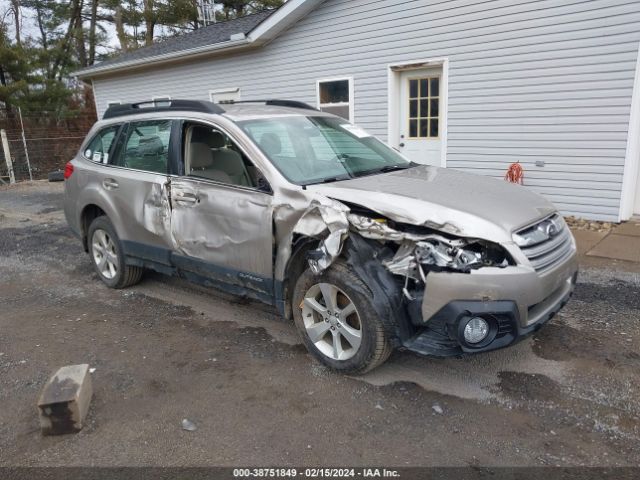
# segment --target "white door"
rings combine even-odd
[[[441,166],[441,129],[441,93],[442,71],[440,67],[426,69],[404,71],[400,73],[399,128],[400,139],[398,143],[400,151],[408,158],[416,163]]]

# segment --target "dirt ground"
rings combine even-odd
[[[427,466],[639,465],[640,461],[640,282],[637,264],[584,263],[576,293],[569,305],[534,337],[508,349],[461,359],[437,360],[396,351],[385,365],[363,377],[345,377],[326,370],[305,352],[293,327],[268,307],[151,273],[136,287],[119,291],[109,289],[99,281],[86,254],[66,226],[62,209],[62,184],[37,183],[0,188],[0,462],[0,466],[122,466],[145,465],[172,466],[342,466],[346,465]],[[35,404],[41,388],[57,367],[86,362],[96,369],[93,374],[94,394],[87,426],[80,434],[55,437],[40,436]],[[181,421],[186,418],[197,426],[196,432],[182,430]]]

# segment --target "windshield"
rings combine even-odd
[[[293,116],[241,121],[237,123],[289,181],[300,185],[336,181],[411,167],[412,163],[381,142],[364,131],[342,119],[334,117],[312,117]]]

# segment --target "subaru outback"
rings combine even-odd
[[[65,168],[65,215],[105,285],[120,289],[137,283],[146,268],[274,305],[285,318],[293,320],[307,349],[325,365],[342,372],[362,373],[383,363],[394,348],[440,357],[464,355],[507,347],[542,327],[568,300],[576,284],[577,266],[575,242],[561,215],[551,203],[524,187],[485,177],[413,163],[356,125],[298,102],[277,100],[220,104],[187,100],[112,105],[92,129],[76,157]]]

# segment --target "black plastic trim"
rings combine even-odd
[[[274,106],[294,108],[304,109],[308,110],[319,111],[319,110],[304,102],[291,100],[271,99],[265,100],[247,100],[239,101],[231,100],[222,102],[222,104],[228,104],[232,105],[237,104],[262,103],[268,106]]]
[[[569,300],[573,293],[577,279],[577,272],[572,279],[572,288],[554,304],[547,314],[534,323],[525,327],[520,327],[518,307],[514,301],[468,301],[460,300],[450,302],[425,323],[423,328],[415,335],[402,343],[403,348],[423,355],[441,357],[456,356],[473,353],[484,352],[506,347],[519,341],[538,331],[542,327],[562,309]],[[463,331],[465,322],[473,316],[479,316],[485,318],[490,324],[490,332],[487,340],[474,345],[464,342]],[[415,326],[415,319],[412,319]]]
[[[222,114],[226,111],[217,104],[208,101],[188,100],[181,100],[161,100],[122,104],[111,105],[103,115],[103,119],[107,119],[144,113],[186,111],[215,114]],[[160,105],[169,102],[171,105]]]

